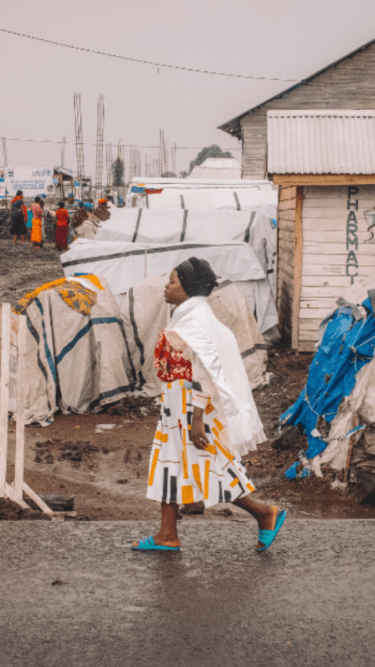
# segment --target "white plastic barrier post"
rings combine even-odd
[[[9,383],[9,360],[10,338],[10,303],[2,303],[2,329],[1,352],[1,366],[0,389],[0,497],[6,497],[6,481],[7,459],[8,429],[8,405]]]
[[[11,312],[11,308],[9,303],[2,303],[2,334],[1,357],[0,400],[0,497],[7,497],[16,502],[24,508],[28,507],[22,497],[22,491],[17,495],[14,483],[12,487],[6,482],[7,474],[8,432],[8,411],[17,409],[18,392],[20,383],[18,373],[19,328],[20,320],[18,316]],[[24,420],[17,425],[17,433],[16,438],[20,441],[22,431],[22,445],[23,447]],[[22,326],[24,337],[25,339],[25,330]],[[23,473],[23,458],[22,460],[22,475]]]
[[[16,400],[16,413],[17,417],[16,426],[16,445],[15,468],[15,480],[14,485],[17,502],[23,500],[24,466],[25,430],[25,376],[26,354],[26,316],[19,316],[18,347],[17,387]],[[15,314],[11,313],[16,318]]]

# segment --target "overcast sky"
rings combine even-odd
[[[369,41],[375,37],[375,0],[263,0],[135,0],[0,0],[0,27],[73,45],[141,59],[193,68],[239,74],[300,80]],[[216,127],[293,84],[283,81],[262,81],[198,74],[127,62],[42,43],[0,32],[1,90],[0,135],[7,138],[8,166],[40,166],[60,163],[60,145],[10,141],[14,138],[59,141],[66,136],[65,166],[76,170],[73,93],[82,93],[83,142],[96,144],[96,108],[99,92],[105,95],[105,121],[104,142],[138,146],[156,146],[159,142],[159,129],[164,129],[167,142],[192,149],[177,151],[177,170],[186,169],[202,147],[215,143],[230,151],[240,160],[240,144]],[[85,172],[95,175],[95,146],[85,145]],[[146,152],[157,158],[156,150],[144,148],[142,152],[143,160]],[[126,167],[128,171],[128,149],[126,149]]]

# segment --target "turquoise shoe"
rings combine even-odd
[[[258,539],[264,546],[260,548],[256,548],[256,552],[263,552],[271,546],[284,523],[288,512],[284,510],[279,512],[276,518],[275,527],[273,531],[267,530],[259,530]]]
[[[132,545],[131,548],[132,550],[147,551],[180,551],[180,547],[173,547],[162,545],[157,545],[154,540],[152,536],[142,539],[137,546]]]

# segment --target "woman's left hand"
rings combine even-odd
[[[203,409],[194,406],[192,424],[190,432],[190,438],[194,445],[198,450],[205,450],[206,446],[209,442],[206,435],[205,430],[205,426],[203,420]]]

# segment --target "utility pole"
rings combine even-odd
[[[173,173],[177,174],[176,159],[176,152],[177,148],[176,143],[173,143],[171,147],[171,169]]]
[[[6,171],[8,166],[7,149],[6,142],[6,138],[2,136],[3,151],[4,171],[4,181],[5,195],[5,199],[6,209],[8,209],[7,192]]]
[[[66,139],[67,138],[63,137],[63,141],[61,145],[61,167],[64,167],[65,165],[65,153]]]
[[[112,144],[110,143],[106,145],[106,158],[107,180],[107,186],[108,188],[112,188],[113,178],[113,165],[112,148]]]

